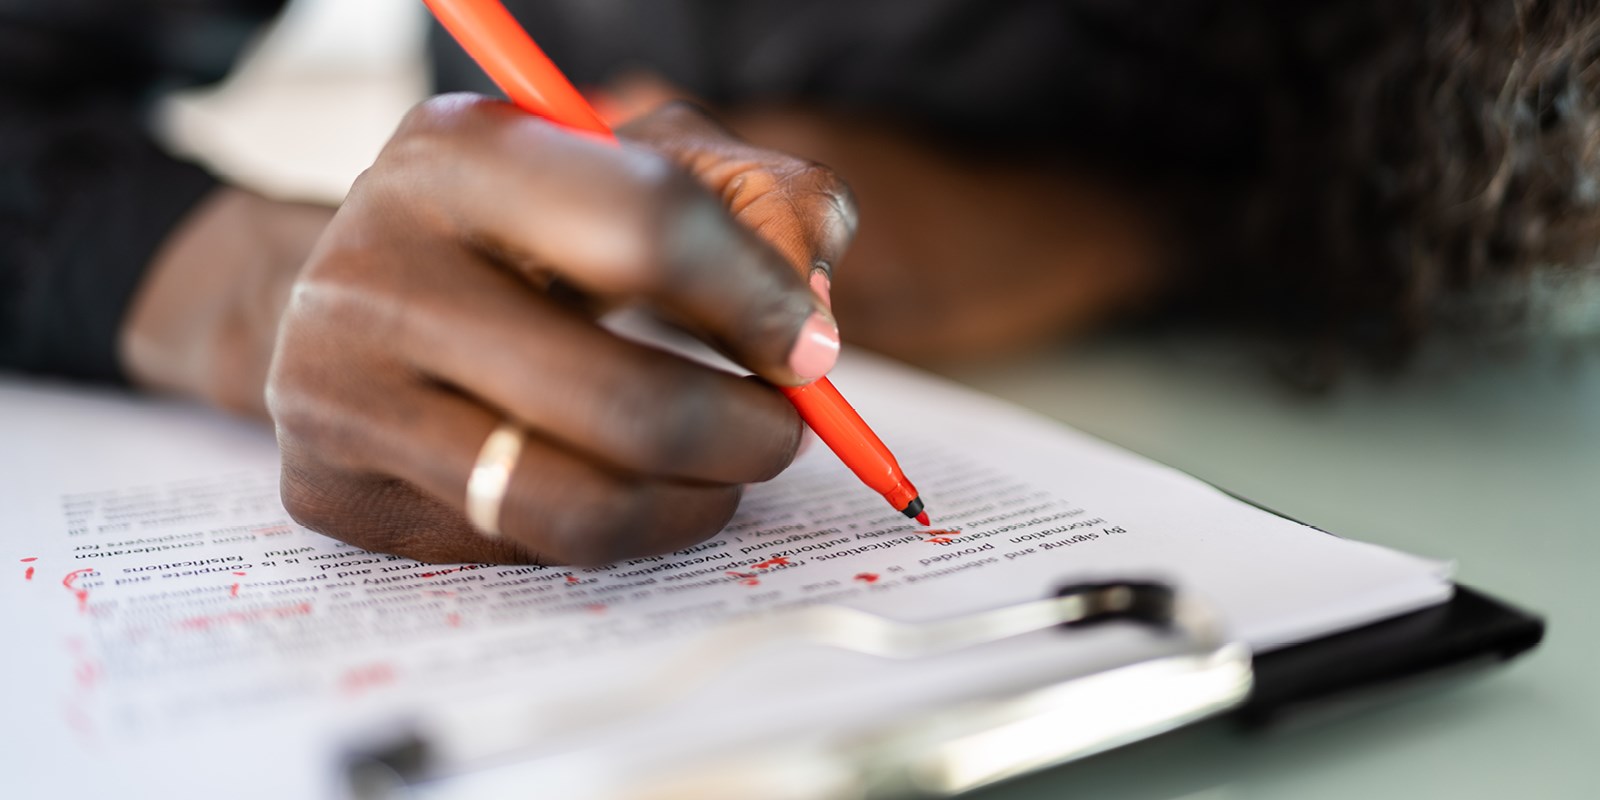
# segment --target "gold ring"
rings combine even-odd
[[[512,423],[502,421],[489,435],[483,445],[467,482],[466,511],[469,521],[484,537],[497,538],[501,535],[499,525],[500,511],[509,483],[522,449],[524,441],[524,432]]]

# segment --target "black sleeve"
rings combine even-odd
[[[0,0],[0,367],[106,381],[122,380],[115,347],[120,321],[147,264],[166,235],[215,183],[201,168],[169,157],[154,144],[147,129],[150,103],[162,90],[214,81],[222,77],[248,38],[275,13],[282,0]]]

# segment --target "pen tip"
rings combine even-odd
[[[924,526],[931,526],[931,521],[929,515],[924,511],[917,514],[915,518],[918,522]]]

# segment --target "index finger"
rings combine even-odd
[[[619,135],[648,144],[682,166],[720,199],[736,221],[755,231],[803,274],[819,270],[829,279],[853,239],[860,217],[850,187],[833,171],[815,162],[751,145],[689,103],[673,102],[620,128]]]
[[[838,356],[839,334],[831,313],[787,261],[753,231],[733,219],[716,198],[688,174],[657,153],[633,146],[620,148],[557,128],[501,102],[467,96],[444,96],[414,109],[378,160],[387,169],[369,171],[374,180],[405,180],[391,189],[419,212],[415,223],[445,228],[442,232],[531,277],[552,272],[587,292],[644,298],[692,324],[698,334],[754,372],[775,383],[794,386],[825,375]]]

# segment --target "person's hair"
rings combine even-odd
[[[1595,2],[1577,0],[1377,0],[1305,4],[1272,0],[1173,0],[1133,3],[1116,0],[1077,0],[1073,14],[1088,25],[1112,90],[1090,99],[1092,152],[1108,154],[1167,192],[1192,269],[1180,302],[1289,334],[1319,353],[1358,353],[1383,359],[1407,354],[1425,334],[1458,317],[1462,299],[1489,289],[1503,293],[1543,267],[1593,268],[1600,246],[1600,13]]]

